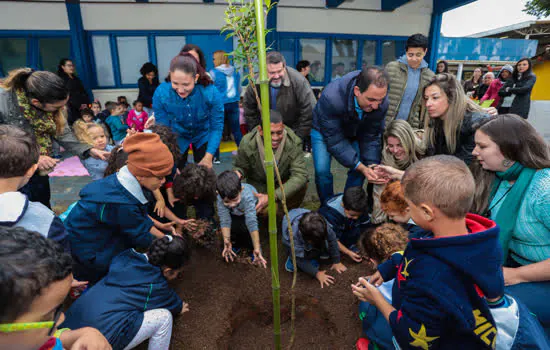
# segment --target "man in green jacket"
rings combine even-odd
[[[272,145],[275,159],[278,165],[286,196],[287,206],[289,210],[300,206],[306,193],[308,177],[301,139],[288,127],[283,124],[283,118],[279,112],[271,110],[270,114]],[[268,199],[266,181],[266,173],[264,165],[265,153],[264,155],[263,133],[261,124],[243,137],[239,146],[238,153],[234,163],[234,168],[246,182],[255,187],[258,192],[256,196],[258,200],[256,208],[257,213],[263,213],[267,207]],[[278,203],[282,198],[282,190],[275,179],[276,188],[275,195]]]
[[[406,54],[396,61],[388,63],[385,69],[390,78],[389,91],[388,95],[389,99],[389,107],[385,119],[385,125],[387,126],[395,119],[408,121],[411,126],[416,129],[423,129],[427,111],[423,104],[423,90],[426,85],[434,75],[424,58],[427,52],[428,44],[428,40],[423,34],[414,34],[408,38],[406,46]]]

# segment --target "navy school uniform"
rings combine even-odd
[[[73,273],[76,279],[95,283],[107,274],[112,259],[123,251],[130,248],[146,248],[151,244],[153,237],[150,233],[153,223],[147,214],[147,201],[138,182],[125,165],[118,173],[91,183],[84,187],[80,193],[81,198],[74,207],[65,222],[67,228],[74,265]]]
[[[85,327],[93,327],[99,330],[106,338],[114,349],[124,349],[132,340],[138,332],[142,324],[145,311],[163,308],[168,310],[174,315],[180,315],[182,308],[182,300],[169,285],[160,268],[149,263],[148,259],[145,254],[141,254],[132,249],[128,249],[113,259],[111,266],[107,275],[74,302],[65,315],[65,322],[59,327],[74,329]]]

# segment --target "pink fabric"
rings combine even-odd
[[[144,128],[144,126],[148,118],[148,116],[147,112],[143,110],[143,111],[138,115],[134,109],[133,109],[129,111],[126,123],[129,127],[129,128],[133,128],[140,132],[143,132]]]
[[[240,114],[239,117],[239,121],[240,125],[245,125],[247,124],[244,114],[244,108],[240,107],[239,110]]]
[[[482,102],[486,100],[489,100],[494,99],[494,101],[491,105],[491,107],[497,107],[499,103],[501,97],[497,94],[503,85],[503,83],[500,79],[496,78],[492,82],[490,86],[483,97],[481,98],[480,102]]]
[[[52,173],[48,174],[51,177],[76,176],[89,176],[88,172],[82,164],[77,156],[75,156],[64,160],[57,165]]]

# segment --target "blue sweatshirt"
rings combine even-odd
[[[146,248],[152,243],[152,236],[149,232],[153,225],[147,213],[147,202],[138,181],[125,166],[118,173],[93,182],[84,187],[80,193],[81,198],[74,207],[65,222],[69,236],[72,255],[75,262],[74,270],[75,278],[95,283],[107,274],[112,259],[121,252],[130,248]]]
[[[188,149],[191,143],[194,148],[200,148],[207,142],[207,153],[214,154],[218,149],[222,136],[224,124],[224,106],[222,101],[222,97],[214,85],[209,85],[205,87],[201,85],[196,85],[190,95],[185,98],[181,98],[168,82],[163,82],[156,90],[153,99],[153,106],[157,123],[163,125],[170,127],[178,136],[178,144],[182,152]]]
[[[218,214],[220,221],[220,228],[231,228],[231,222],[232,224],[231,216],[245,216],[245,223],[250,233],[259,230],[256,210],[257,198],[253,195],[258,191],[251,185],[243,182],[242,186],[243,188],[241,192],[241,202],[234,208],[229,209],[223,204],[223,200],[219,194],[217,197],[217,204]]]
[[[130,248],[114,258],[108,273],[103,279],[80,296],[71,306],[65,314],[66,319],[60,328],[78,329],[84,327],[92,327],[97,329],[103,334],[114,349],[124,349],[132,340],[138,332],[142,324],[145,311],[163,308],[168,309],[175,317],[182,311],[182,300],[169,285],[162,273],[161,268],[150,264],[145,254],[138,253]]]
[[[113,140],[118,142],[123,140],[126,136],[128,128],[128,125],[124,124],[122,120],[123,116],[119,116],[111,115],[106,119],[106,123],[109,127],[112,134]]]
[[[210,71],[211,76],[214,81],[216,87],[220,93],[222,97],[223,104],[238,102],[240,99],[240,95],[241,91],[240,86],[240,75],[233,66],[227,65],[223,64]]]
[[[385,281],[395,278],[392,296],[392,305],[396,310],[390,314],[389,319],[393,334],[402,349],[493,349],[492,345],[496,340],[496,326],[485,297],[493,299],[502,296],[504,292],[504,285],[501,262],[502,253],[498,240],[499,228],[493,221],[473,214],[468,214],[465,222],[471,234],[442,238],[411,239],[402,258],[395,254],[392,258],[379,266],[379,270]]]
[[[411,68],[408,63],[407,56],[405,55],[398,59],[398,62],[404,63],[408,67],[406,87],[403,94],[396,117],[397,120],[407,120],[413,103],[418,93],[419,88],[422,69],[429,67],[426,61],[422,60],[420,67],[416,69]]]

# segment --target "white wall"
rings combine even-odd
[[[81,5],[84,28],[88,30],[219,30],[224,24],[224,6],[203,4],[146,3],[132,3],[128,4],[120,3],[82,3]]]
[[[421,33],[428,35],[431,21],[432,5],[431,0],[419,0],[408,3],[392,12],[364,11],[357,11],[341,9],[307,9],[283,7],[278,8],[278,32],[306,32],[329,33],[364,34],[403,36],[408,36],[412,33]]]
[[[0,30],[69,30],[69,26],[66,7],[64,3],[36,3],[16,1],[0,1]]]
[[[94,94],[94,98],[100,101],[104,108],[106,102],[111,101],[117,102],[117,96],[126,96],[128,101],[130,105],[137,99],[138,95],[138,89],[137,88],[133,89],[98,89],[92,90],[93,96]]]
[[[529,121],[542,136],[550,143],[550,123],[548,122],[548,118],[550,115],[550,101],[537,100],[539,101],[531,101],[531,107],[529,115]]]

